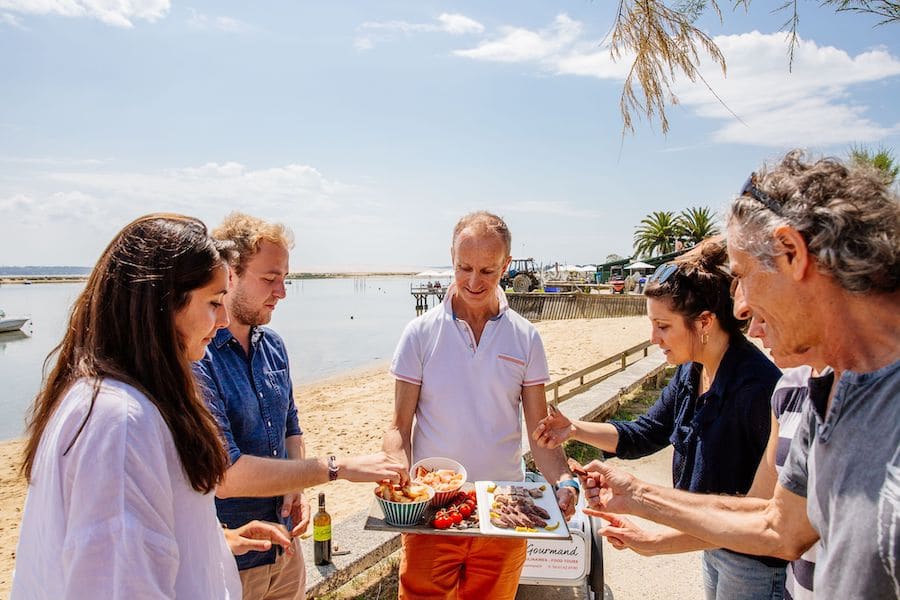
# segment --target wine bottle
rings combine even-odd
[[[319,492],[319,510],[315,515],[313,521],[314,557],[314,561],[316,565],[325,565],[331,563],[331,547],[332,543],[331,522],[331,517],[325,508],[325,496],[324,492]]]

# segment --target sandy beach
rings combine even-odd
[[[339,455],[371,453],[380,449],[382,433],[390,420],[393,408],[393,380],[387,372],[387,362],[296,388],[295,393],[309,456],[335,453]],[[549,321],[537,324],[545,345],[552,379],[557,379],[637,344],[649,338],[649,327],[646,317]],[[21,439],[0,443],[0,598],[9,594],[19,526],[26,490],[25,481],[18,476],[18,464],[22,446]],[[321,490],[326,492],[327,507],[336,522],[368,506],[372,484],[353,484],[341,481],[307,490],[308,497],[313,498]]]

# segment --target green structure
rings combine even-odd
[[[595,283],[607,283],[612,278],[617,276],[624,277],[630,274],[624,270],[626,266],[636,261],[640,260],[656,267],[670,261],[689,250],[691,248],[684,248],[684,249],[650,258],[642,258],[632,257],[598,264],[595,279]]]

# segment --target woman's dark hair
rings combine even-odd
[[[718,237],[704,241],[674,261],[678,268],[663,282],[654,279],[647,284],[644,293],[647,297],[668,299],[673,310],[681,315],[689,323],[698,318],[703,312],[708,311],[716,316],[723,330],[731,336],[740,335],[747,322],[734,317],[731,289],[733,277],[727,267],[728,260],[724,238]]]
[[[40,440],[51,417],[69,387],[79,378],[93,379],[94,392],[84,420],[65,452],[72,447],[89,420],[102,380],[109,377],[132,385],[146,395],[159,411],[170,430],[184,470],[194,490],[206,493],[212,491],[227,469],[227,459],[217,425],[199,392],[175,324],[175,314],[188,303],[190,292],[206,285],[231,256],[229,248],[210,239],[204,224],[195,218],[171,214],[152,214],[137,219],[122,229],[107,247],[92,271],[85,288],[74,303],[63,340],[45,360],[45,371],[55,355],[57,360],[30,410],[22,471],[29,480]]]

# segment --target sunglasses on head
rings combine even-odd
[[[679,265],[674,262],[669,262],[659,266],[650,276],[647,283],[656,282],[660,284],[664,283],[679,270]]]
[[[652,273],[648,279],[647,283],[656,282],[659,284],[663,284],[680,270],[680,265],[674,262],[670,262],[661,265]],[[729,267],[725,265],[719,265],[718,270],[732,278],[730,285],[730,295],[733,297],[738,284],[738,279],[733,277]]]
[[[756,173],[752,173],[745,182],[740,191],[739,196],[747,196],[759,202],[778,216],[782,216],[783,212],[783,207],[764,192],[756,186]]]

